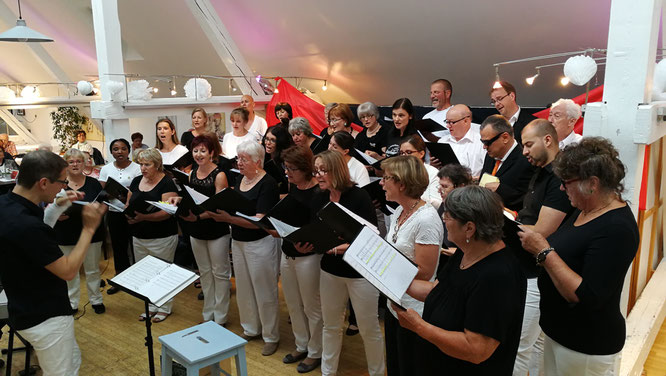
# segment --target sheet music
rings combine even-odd
[[[378,160],[373,158],[365,153],[359,150],[360,149],[355,149],[358,154],[363,158],[371,165],[377,162]]]
[[[366,227],[368,227],[377,234],[379,234],[379,231],[377,227],[373,224],[356,214],[351,211],[345,207],[336,202],[334,204],[336,205],[353,218],[358,222],[365,226]]]
[[[364,227],[360,233],[344,254],[343,259],[380,291],[396,303],[400,303],[402,297],[418,272],[418,268],[396,249],[369,228]]]
[[[191,172],[186,172],[181,170],[177,168],[174,168],[174,171],[176,171],[188,176],[188,178],[191,174]]]
[[[263,218],[260,218],[256,216],[250,216],[239,212],[235,212],[233,215],[246,219],[251,222],[258,222]]]
[[[277,219],[270,217],[268,217],[268,219],[271,223],[282,239],[286,237],[300,228],[296,227],[287,224]]]
[[[480,181],[479,182],[479,186],[484,187],[486,184],[495,182],[499,182],[499,178],[490,174],[486,173],[484,173],[481,177]]]
[[[170,264],[152,256],[147,256],[132,265],[131,270],[127,269],[111,280],[126,287],[127,288],[138,291],[142,285],[146,283],[156,276]]]
[[[200,205],[204,202],[209,199],[209,197],[201,193],[186,185],[184,187],[185,189],[192,198],[194,202],[196,205]]]
[[[163,202],[152,201],[146,200],[146,202],[155,207],[165,211],[166,212],[171,215],[173,215],[177,212],[177,207],[173,205]]]

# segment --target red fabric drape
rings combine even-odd
[[[601,101],[603,97],[603,85],[600,86],[589,91],[588,98],[588,103],[597,102]],[[575,125],[574,128],[574,132],[582,135],[583,131],[583,118],[581,117]],[[532,114],[536,117],[546,119],[548,118],[550,112],[550,108]],[[585,93],[571,99],[577,104],[582,105],[585,103]]]
[[[319,134],[322,130],[328,126],[324,120],[324,106],[307,97],[290,84],[285,79],[278,78],[279,82],[277,88],[279,92],[274,95],[267,105],[266,112],[266,120],[269,126],[273,126],[279,122],[275,115],[274,109],[276,104],[280,102],[286,102],[291,105],[293,112],[293,117],[305,117],[309,122],[315,134]]]

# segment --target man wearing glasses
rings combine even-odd
[[[478,178],[482,169],[486,152],[481,141],[480,129],[480,125],[472,122],[472,111],[465,105],[459,104],[451,107],[447,113],[445,122],[450,133],[439,139],[438,143],[448,143],[451,147],[461,165],[468,167],[471,171],[473,177]]]
[[[521,110],[520,106],[518,106],[516,102],[517,96],[515,88],[513,85],[505,81],[499,81],[501,87],[491,89],[490,94],[490,104],[495,107],[500,114],[507,120],[514,130],[514,135],[518,143],[522,145],[521,134],[524,127],[531,121],[537,118],[532,115]]]
[[[83,228],[77,244],[69,255],[63,255],[58,245],[54,231],[45,222],[45,214],[39,205],[43,202],[52,202],[58,193],[67,186],[65,169],[68,165],[62,158],[48,151],[38,150],[26,155],[21,164],[16,185],[12,192],[0,196],[0,242],[4,245],[0,250],[0,275],[8,298],[9,318],[10,326],[29,342],[34,348],[44,375],[77,375],[81,361],[81,354],[75,338],[73,321],[66,280],[71,280],[77,275],[88,250],[93,235],[101,220],[104,210],[98,202],[87,205],[82,209]],[[66,208],[71,200],[82,199],[75,193],[69,193],[66,198],[58,199],[68,204],[50,205],[55,208]],[[53,224],[60,213],[54,213],[51,217]],[[47,208],[47,212],[59,210]]]
[[[556,129],[559,142],[559,146],[560,150],[564,149],[567,145],[576,144],[582,139],[582,136],[574,132],[574,127],[576,123],[581,116],[581,107],[571,99],[560,99],[551,105],[548,119]]]
[[[496,192],[500,195],[506,208],[515,211],[522,209],[524,197],[530,180],[534,172],[534,168],[523,155],[520,147],[514,137],[514,130],[506,119],[500,115],[490,115],[481,125],[480,129],[481,141],[487,153],[484,162],[481,174],[487,174],[498,177],[499,181],[485,184],[486,188]]]

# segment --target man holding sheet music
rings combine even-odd
[[[0,197],[0,219],[4,225],[0,230],[0,240],[5,245],[0,251],[0,274],[8,297],[9,323],[24,338],[29,341],[34,348],[44,375],[77,375],[81,361],[81,355],[75,338],[66,282],[77,275],[85,257],[93,235],[101,220],[104,210],[100,204],[94,203],[85,206],[82,211],[83,228],[77,243],[70,254],[65,256],[58,246],[54,231],[44,221],[44,213],[38,204],[45,202],[52,202],[57,194],[67,185],[65,169],[68,164],[57,155],[47,151],[39,150],[26,155],[22,162],[16,186],[12,192]],[[73,193],[66,196],[72,200],[78,199],[78,195]]]
[[[438,142],[450,144],[460,164],[467,167],[471,170],[473,177],[478,177],[481,171],[486,153],[481,142],[480,128],[479,124],[472,123],[472,111],[465,105],[459,104],[450,108],[447,113],[445,122],[450,133],[440,138]]]

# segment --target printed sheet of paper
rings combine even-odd
[[[412,262],[371,229],[364,227],[360,233],[344,254],[343,259],[381,292],[398,304],[419,270]]]
[[[204,202],[209,199],[209,197],[201,193],[186,185],[185,189],[191,197],[196,205],[200,205]]]
[[[356,149],[356,151],[362,158],[366,160],[368,165],[372,165],[378,161],[378,160],[361,151],[358,149]]]
[[[298,227],[295,227],[287,224],[277,219],[270,217],[268,219],[274,227],[275,229],[278,233],[281,238],[285,238],[286,237],[290,234],[299,229]]]
[[[171,215],[175,214],[178,208],[175,206],[165,202],[161,202],[153,201],[146,200],[146,202],[153,206],[165,211],[166,212]]]
[[[499,178],[495,176],[491,175],[487,173],[484,173],[481,177],[480,181],[479,182],[479,186],[484,187],[485,187],[486,184],[495,182],[499,182]]]

